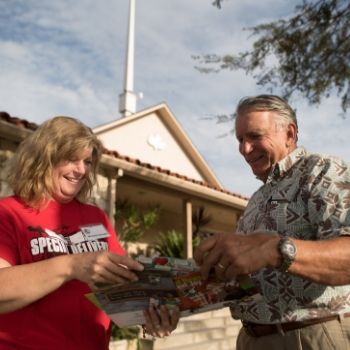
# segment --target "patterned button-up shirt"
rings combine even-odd
[[[324,240],[343,235],[350,235],[350,170],[349,165],[339,159],[308,153],[302,148],[298,148],[274,166],[265,184],[252,196],[244,213],[240,220],[237,231],[242,234],[250,234],[257,230],[269,231],[273,234],[287,235],[302,240]],[[288,273],[283,273],[269,268],[265,268],[252,275],[253,279],[260,288],[263,297],[249,303],[241,303],[231,307],[231,315],[235,318],[258,323],[277,323],[321,317],[334,313],[350,312],[350,285],[338,286],[334,287],[318,284]]]

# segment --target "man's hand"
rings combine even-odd
[[[280,257],[277,249],[279,238],[278,236],[270,233],[254,233],[249,235],[229,234],[217,234],[203,241],[196,250],[194,254],[194,258],[201,267],[201,271],[203,278],[207,278],[211,269],[214,268],[218,277],[224,279],[231,279],[241,275],[247,275],[257,271],[264,267],[270,266],[277,267]]]

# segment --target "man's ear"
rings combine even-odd
[[[297,138],[297,129],[295,124],[291,123],[289,124],[288,124],[286,132],[287,133],[287,137],[286,144],[288,146],[292,146],[290,145],[296,144]]]

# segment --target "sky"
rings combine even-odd
[[[234,126],[229,123],[218,124],[213,116],[232,113],[241,97],[268,92],[266,88],[258,87],[255,80],[241,71],[225,71],[215,74],[204,74],[195,69],[197,62],[193,60],[193,56],[209,53],[223,54],[236,53],[249,49],[253,39],[246,28],[290,16],[301,0],[225,0],[220,10],[212,5],[212,0],[136,0],[136,22],[134,91],[138,94],[137,111],[165,102],[193,143],[226,189],[249,197],[262,183],[256,179],[238,151],[238,143],[229,131]],[[78,118],[92,128],[119,118],[118,97],[123,89],[128,10],[129,0],[0,0],[0,110],[38,124],[56,115],[68,115]],[[340,117],[340,101],[332,95],[319,106],[311,106],[301,97],[294,97],[289,103],[296,109],[299,125],[299,144],[314,152],[336,155],[350,162],[350,152],[347,143],[350,127],[349,119]]]

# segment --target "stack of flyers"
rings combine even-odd
[[[136,259],[145,266],[144,270],[138,273],[139,280],[123,285],[115,285],[104,287],[86,296],[99,307],[120,327],[139,325],[145,323],[143,311],[147,309],[152,305],[156,306],[165,305],[170,309],[175,306],[179,307],[181,317],[227,307],[233,302],[249,302],[253,298],[259,298],[260,294],[254,284],[249,277],[227,281],[219,280],[212,272],[205,281],[201,275],[200,270],[193,259],[182,259],[167,257],[148,257],[140,256]]]

